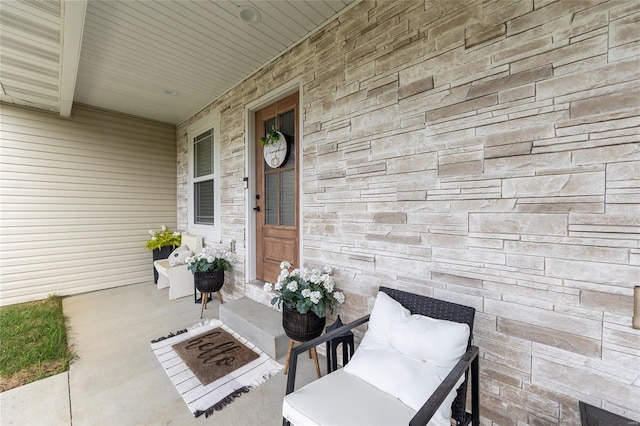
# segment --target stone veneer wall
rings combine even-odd
[[[328,264],[337,268],[339,285],[348,295],[340,314],[349,321],[369,311],[378,285],[388,285],[476,307],[475,343],[481,348],[482,424],[516,425],[579,424],[578,399],[640,421],[640,332],[631,328],[633,286],[639,284],[640,122],[640,1],[444,1],[364,1],[213,103],[222,109],[223,205],[223,243],[237,239],[239,260],[232,294],[261,298],[257,286],[245,286],[242,265],[244,249],[244,105],[298,75],[303,80],[303,255],[306,266]],[[179,225],[186,229],[186,128],[194,117],[178,127]]]

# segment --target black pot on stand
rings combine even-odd
[[[201,307],[200,318],[202,318],[203,313],[209,299],[209,294],[216,291],[221,304],[224,303],[220,291],[224,284],[224,269],[215,270],[204,272],[194,272],[194,284],[196,288],[201,294]]]
[[[283,303],[283,327],[286,334],[290,339],[284,373],[287,375],[290,356],[295,342],[305,342],[313,339],[321,335],[324,329],[326,322],[326,317],[318,317],[314,312],[309,311],[305,314],[300,313],[294,308],[289,307]],[[320,369],[316,349],[315,347],[309,350],[309,354],[314,360],[318,378],[321,377]]]
[[[287,336],[291,339],[300,342],[305,342],[313,339],[321,335],[325,326],[326,321],[326,317],[320,318],[314,312],[309,311],[305,314],[301,314],[294,308],[289,307],[285,304],[283,304],[283,327]]]

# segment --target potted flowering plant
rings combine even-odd
[[[219,250],[212,250],[208,248],[204,248],[203,250],[192,257],[189,257],[185,259],[188,268],[192,273],[205,272],[216,270],[229,270],[231,267],[231,254],[229,251]]]
[[[160,259],[164,259],[168,258],[172,251],[181,244],[181,234],[178,232],[173,232],[164,225],[163,224],[159,231],[151,230],[148,231],[150,237],[145,246],[146,249],[152,252],[152,257],[154,262]],[[157,283],[158,277],[157,271],[153,267],[154,277],[154,283]]]
[[[162,225],[161,230],[157,231],[151,230],[148,231],[150,238],[144,246],[150,251],[162,249],[164,247],[171,247],[175,248],[181,245],[181,234],[178,232],[173,232],[164,225]]]
[[[229,251],[217,250],[214,251],[208,248],[204,248],[203,250],[192,257],[187,257],[185,260],[187,267],[194,275],[194,282],[198,290],[202,293],[206,293],[219,291],[222,287],[224,283],[224,271],[231,269],[231,254]]]
[[[265,291],[277,293],[272,299],[270,304],[282,306],[283,312],[283,326],[287,335],[292,339],[298,341],[307,341],[320,335],[325,325],[327,310],[332,313],[336,304],[344,304],[345,297],[343,293],[335,290],[335,280],[331,277],[332,269],[326,265],[322,270],[302,268],[290,271],[291,266],[290,262],[282,262],[280,266],[281,272],[275,284],[267,283],[263,286]]]

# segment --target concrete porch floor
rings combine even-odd
[[[192,296],[169,302],[167,289],[157,290],[153,283],[145,283],[68,297],[64,299],[64,311],[69,320],[70,333],[69,338],[79,356],[68,372],[20,387],[0,394],[0,424],[5,425],[144,425],[173,424],[177,425],[204,424],[231,425],[281,425],[281,407],[286,385],[286,377],[281,373],[233,401],[230,405],[208,417],[194,418],[151,350],[150,341],[188,327],[208,318],[218,318],[219,303],[215,297],[209,304],[201,321],[199,317],[200,305],[195,305]],[[313,362],[301,356],[296,382],[297,388],[316,378]],[[320,362],[324,373],[324,357]]]

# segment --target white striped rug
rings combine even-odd
[[[284,366],[271,358],[261,350],[242,336],[230,329],[219,320],[209,320],[203,323],[196,325],[175,335],[153,341],[151,345],[153,351],[172,382],[196,418],[203,414],[207,417],[217,410],[221,409],[242,393],[248,392],[250,388],[258,386],[284,369]],[[172,348],[172,345],[201,334],[217,327],[221,327],[232,335],[239,341],[259,355],[257,359],[245,365],[204,387]]]

